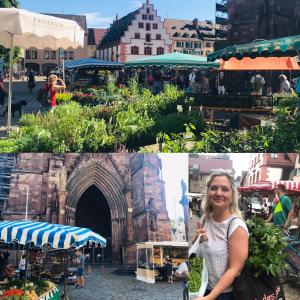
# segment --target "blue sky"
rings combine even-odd
[[[20,0],[21,8],[35,12],[77,14],[82,14],[87,16],[88,23],[88,27],[95,27],[104,28],[108,27],[117,14],[121,17],[140,7],[145,0],[53,0],[49,1],[35,0]],[[202,20],[214,20],[215,12],[215,0],[150,0],[158,11],[158,13],[163,19],[165,18],[186,19],[191,20],[196,17]]]

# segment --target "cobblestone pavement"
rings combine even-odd
[[[94,300],[164,300],[182,300],[182,282],[176,282],[172,284],[165,282],[156,282],[155,284],[145,283],[137,280],[132,276],[118,276],[112,272],[116,269],[97,266],[93,268],[91,275],[85,276],[86,282],[86,287],[83,289],[77,289],[71,285],[67,286],[68,294],[71,300],[83,299]],[[298,282],[292,278],[288,283],[284,285],[284,289],[286,300],[300,300],[300,282]]]
[[[40,103],[36,100],[39,89],[44,86],[45,82],[45,77],[36,77],[36,86],[31,94],[29,91],[27,85],[27,81],[14,81],[12,86],[13,94],[12,92],[13,98],[12,103],[15,103],[21,100],[27,100],[27,105],[22,108],[23,113],[42,112],[46,109],[42,107]],[[7,97],[5,103],[0,109],[0,127],[5,126],[7,122],[7,113],[4,117],[3,114],[7,106]],[[14,127],[17,125],[20,117],[17,111],[14,116],[11,123]],[[5,81],[5,88],[8,93],[8,83],[9,82]]]
[[[172,284],[165,282],[158,282],[154,284],[146,283],[136,280],[134,276],[120,276],[113,273],[115,269],[111,268],[106,268],[96,267],[92,269],[92,274],[85,276],[86,283],[86,287],[82,289],[78,289],[71,285],[67,286],[68,294],[71,300],[85,299],[86,300],[161,300],[173,300],[182,299],[182,282],[176,282]]]

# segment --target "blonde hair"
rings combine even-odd
[[[208,200],[208,191],[214,178],[216,177],[223,176],[227,178],[229,180],[232,192],[232,201],[230,202],[229,209],[232,214],[240,218],[242,218],[242,214],[238,206],[238,192],[236,187],[234,181],[233,177],[229,172],[222,169],[219,169],[212,172],[207,182],[206,189],[206,193],[204,201],[202,203],[202,207],[206,218],[211,218],[213,211],[213,209]]]
[[[49,75],[48,79],[48,83],[52,82],[53,81],[57,81],[58,77],[56,75],[52,74],[50,75]]]

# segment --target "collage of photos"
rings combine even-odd
[[[0,0],[0,300],[285,300],[300,300],[300,0],[71,0],[34,1],[30,0]]]

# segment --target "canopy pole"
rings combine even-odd
[[[26,290],[26,284],[28,277],[28,251],[29,253],[28,248],[28,244],[27,247],[25,245],[26,249],[26,256],[25,260],[26,258],[25,265],[25,271],[24,286],[24,290]]]
[[[11,123],[11,112],[12,94],[12,77],[13,59],[14,50],[13,43],[13,36],[11,33],[10,38],[10,43],[9,62],[9,88],[8,101],[8,105],[7,124],[7,129],[8,133],[10,131]]]
[[[69,298],[67,294],[66,283],[66,248],[64,251],[63,263],[64,267],[64,280],[63,287],[64,291],[62,297],[62,299],[68,300]]]

